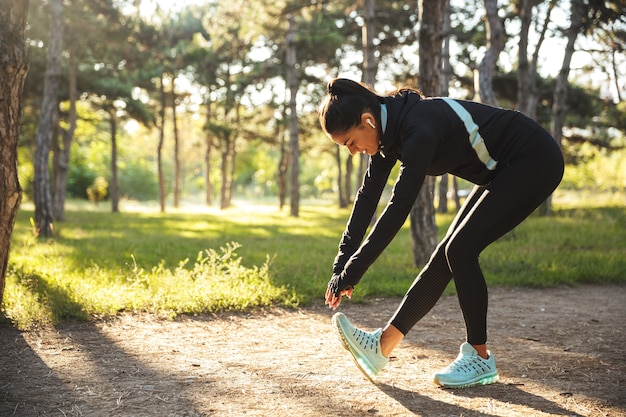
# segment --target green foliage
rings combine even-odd
[[[123,311],[146,311],[170,318],[178,315],[233,310],[242,310],[279,303],[288,306],[295,303],[294,295],[283,286],[279,287],[271,282],[269,257],[259,266],[246,267],[242,263],[242,258],[235,252],[241,245],[234,243],[229,243],[217,250],[209,249],[199,252],[193,265],[189,266],[189,259],[181,260],[175,268],[167,268],[164,260],[147,270],[138,265],[134,256],[129,260],[133,263],[123,265],[118,269],[110,269],[94,263],[78,271],[66,271],[62,274],[56,274],[55,268],[66,268],[64,256],[57,253],[52,245],[41,249],[53,265],[50,269],[43,263],[21,264],[20,260],[12,264],[8,277],[4,309],[6,317],[21,327],[47,322],[56,323],[65,319],[85,320],[89,317],[116,314]]]
[[[577,159],[577,165],[567,165],[561,187],[567,189],[590,190],[614,192],[624,192],[626,189],[626,148],[616,151],[608,151],[604,149],[599,149],[587,143],[574,147],[565,147],[565,151],[570,157]]]
[[[95,181],[97,177],[97,173],[89,169],[88,165],[74,158],[74,162],[70,164],[68,169],[67,192],[68,197],[73,198],[88,198],[88,189]]]
[[[142,201],[156,200],[158,197],[158,184],[157,177],[154,171],[154,165],[145,159],[132,159],[123,163],[119,168],[119,185],[121,195],[131,199]]]
[[[88,199],[93,202],[97,203],[104,200],[108,194],[108,187],[109,185],[105,178],[101,177],[97,177],[94,181],[93,184],[88,187],[87,190]]]
[[[172,183],[173,160],[171,104],[176,99],[183,160],[183,199],[204,192],[204,158],[207,140],[212,143],[210,172],[215,193],[223,181],[220,170],[222,154],[236,152],[233,175],[235,198],[275,194],[280,141],[284,136],[285,99],[284,58],[287,12],[296,15],[299,85],[298,106],[300,129],[302,196],[317,197],[333,192],[338,169],[320,133],[315,109],[330,77],[339,75],[357,78],[361,75],[363,8],[350,2],[267,2],[244,8],[245,2],[202,2],[170,9],[163,4],[152,16],[141,15],[138,2],[90,2],[83,0],[66,3],[67,25],[60,98],[60,127],[68,128],[67,94],[68,56],[77,59],[78,123],[73,146],[67,195],[86,199],[86,190],[99,175],[110,181],[110,116],[118,120],[118,156],[120,195],[139,201],[157,199],[156,150],[158,140],[155,127],[164,124],[163,166],[168,193]],[[608,78],[600,91],[598,84],[589,82],[587,68],[573,69],[567,104],[567,130],[583,130],[588,134],[577,138],[612,148],[624,146],[625,103],[615,104],[601,96],[615,76],[608,66],[623,63],[623,51],[617,49],[609,60],[612,35],[623,36],[623,15],[619,24],[589,34],[601,49],[590,68]],[[375,40],[380,88],[416,83],[416,64],[418,11],[412,3],[383,0],[377,3]],[[45,64],[48,19],[45,0],[32,1],[29,26],[30,68],[25,87],[25,100],[20,142],[20,177],[28,198],[32,188],[32,159]],[[473,94],[472,70],[484,54],[485,33],[483,4],[455,2],[452,6],[452,94],[461,96]],[[506,48],[493,83],[502,105],[514,107],[517,96],[517,47]],[[537,79],[538,120],[546,127],[550,124],[555,80],[543,75]],[[518,24],[519,11],[513,2],[503,2],[501,12],[506,23]],[[577,164],[582,147],[578,141],[565,151],[572,156],[570,163]],[[140,134],[126,132],[123,125],[130,119],[145,127]],[[544,18],[547,3],[535,8],[537,22]],[[161,98],[167,109],[164,122],[160,120]],[[518,45],[518,35],[507,38],[508,46]],[[621,141],[608,134],[609,130],[622,132]],[[607,190],[614,177],[601,180]],[[197,148],[189,149],[189,142],[198,142]]]
[[[581,282],[594,282],[613,283],[622,282],[626,279],[622,276],[626,266],[626,207],[618,206],[580,208],[559,208],[554,217],[534,217],[484,251],[481,261],[490,282],[497,284],[542,287]],[[589,228],[583,232],[582,227]]]
[[[269,257],[260,267],[254,266],[249,268],[242,265],[242,259],[235,252],[241,245],[234,243],[230,243],[218,250],[208,249],[199,253],[193,266],[187,267],[188,260],[181,261],[173,271],[160,265],[147,272],[135,266],[131,278],[130,297],[135,303],[134,309],[166,312],[170,314],[216,312],[230,310],[243,310],[253,307],[269,305],[276,301],[288,304],[292,297],[284,287],[277,287],[272,284],[269,271],[270,266]],[[150,294],[147,298],[143,296],[143,305],[137,303],[137,296],[132,295],[135,291],[142,292],[147,290]]]
[[[149,211],[114,214],[92,205],[74,204],[66,213],[68,221],[56,225],[56,238],[44,242],[33,238],[29,221],[33,211],[21,209],[15,227],[3,311],[4,315],[22,328],[39,323],[110,315],[125,311],[145,311],[164,316],[256,308],[272,305],[292,306],[321,303],[339,238],[350,212],[325,205],[303,206],[300,218],[293,218],[272,207],[245,206],[221,212],[158,214]],[[623,204],[625,193],[585,196],[579,193],[559,192],[555,197],[555,215],[551,217],[532,216],[516,229],[487,248],[480,258],[489,285],[525,286],[538,287],[626,281],[626,208]],[[403,229],[364,277],[354,293],[353,302],[363,302],[375,297],[401,297],[420,270],[411,263],[409,230]],[[453,218],[453,214],[437,215],[439,230],[443,234]],[[451,283],[447,293],[455,292]]]
[[[20,184],[22,188],[23,195],[25,199],[33,199],[34,179],[34,165],[27,163],[22,164],[18,162],[18,177]],[[22,157],[18,159],[23,159]]]

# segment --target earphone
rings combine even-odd
[[[366,119],[366,123],[370,125],[371,127],[375,129],[376,127],[371,121],[370,119]]]

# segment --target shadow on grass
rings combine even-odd
[[[119,214],[105,213],[69,212],[68,221],[57,225],[57,235],[54,240],[58,255],[63,257],[64,263],[74,269],[84,270],[94,265],[107,269],[116,269],[134,264],[133,258],[139,268],[149,269],[162,263],[166,268],[174,268],[184,259],[194,259],[198,253],[207,249],[218,249],[233,241],[241,244],[240,253],[246,265],[261,265],[267,256],[276,257],[275,262],[280,270],[292,269],[295,262],[304,269],[308,263],[322,258],[327,260],[328,269],[336,253],[336,246],[345,220],[324,214],[312,218],[295,219],[279,212],[268,214],[211,214],[186,213],[163,214],[123,213]],[[20,213],[20,222],[28,224],[28,213]]]
[[[245,267],[260,267],[270,258],[270,284],[279,288],[284,286],[295,293],[299,301],[306,303],[324,288],[328,279],[340,232],[334,230],[342,227],[344,220],[332,213],[306,213],[302,219],[294,219],[281,212],[256,214],[236,213],[232,214],[192,213],[152,214],[138,213],[76,212],[67,212],[68,221],[57,225],[57,236],[49,242],[23,243],[26,239],[18,235],[19,244],[13,245],[17,269],[22,269],[25,274],[42,274],[53,267],[79,274],[101,273],[112,280],[132,276],[134,269],[150,271],[158,267],[173,270],[188,258],[187,269],[199,255],[208,249],[218,250],[233,242],[240,244],[237,254]],[[28,213],[22,212],[20,222],[28,224]],[[66,278],[58,278],[61,283]]]

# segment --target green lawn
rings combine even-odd
[[[339,238],[350,212],[331,205],[302,205],[300,218],[289,217],[288,211],[266,206],[234,208],[224,211],[162,213],[134,210],[112,215],[108,205],[96,206],[73,202],[67,208],[67,221],[55,224],[55,239],[43,240],[34,238],[31,230],[32,205],[24,204],[15,226],[2,312],[5,318],[22,328],[37,324],[68,319],[85,319],[127,311],[148,311],[167,317],[185,314],[246,309],[270,305],[296,306],[322,302]],[[589,282],[613,283],[626,281],[626,206],[614,196],[608,200],[555,198],[555,213],[547,218],[533,216],[483,252],[481,262],[489,285],[541,287]],[[405,228],[366,275],[355,291],[354,301],[362,301],[375,296],[402,296],[420,269],[412,265],[410,236]],[[452,219],[451,215],[436,216],[441,235]]]

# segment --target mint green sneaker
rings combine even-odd
[[[449,365],[434,375],[434,383],[444,387],[451,387],[464,388],[479,385],[483,385],[492,384],[498,381],[499,377],[496,367],[494,356],[489,352],[489,359],[484,359],[479,356],[477,352],[471,344],[466,342],[461,345],[459,354],[452,364]]]
[[[350,352],[353,360],[357,366],[365,376],[373,382],[376,380],[377,375],[388,363],[390,360],[382,355],[380,341],[382,333],[382,329],[378,329],[373,332],[366,332],[351,325],[347,317],[342,313],[336,313],[332,318],[332,322],[336,332],[344,348]]]

